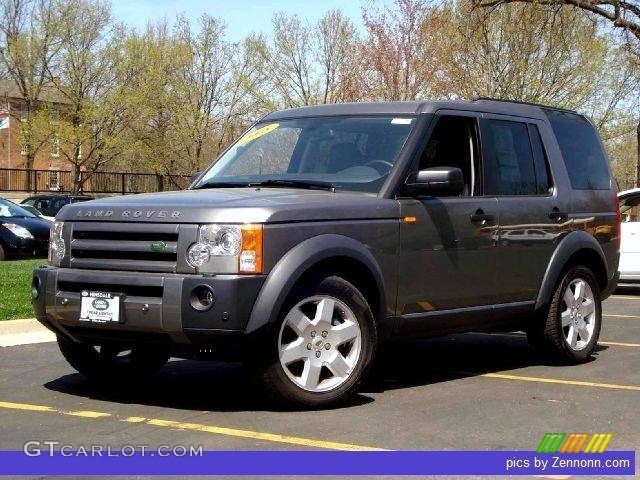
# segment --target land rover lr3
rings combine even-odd
[[[37,319],[56,333],[62,354],[75,369],[93,380],[125,382],[153,374],[172,356],[186,358],[224,358],[244,361],[262,382],[265,392],[279,401],[301,407],[323,407],[334,404],[358,388],[381,341],[464,332],[525,331],[531,344],[539,351],[563,362],[582,362],[593,353],[602,323],[601,302],[616,287],[620,237],[616,190],[603,147],[591,122],[575,112],[529,104],[482,99],[470,102],[410,102],[325,105],[280,111],[265,116],[224,152],[187,190],[119,197],[66,206],[58,215],[51,233],[49,265],[34,271],[32,294]]]

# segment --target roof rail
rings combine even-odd
[[[574,110],[557,107],[531,102],[522,101],[518,100],[502,99],[480,96],[482,97],[477,97],[472,101],[483,101],[498,102],[518,104],[534,106],[545,109],[553,110],[570,113],[578,115],[578,113]]]

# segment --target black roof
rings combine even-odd
[[[439,101],[413,101],[391,102],[363,102],[319,105],[276,111],[266,115],[262,120],[269,121],[291,118],[297,118],[315,116],[353,115],[416,115],[426,113],[433,113],[439,110],[447,109],[513,115],[538,119],[546,119],[544,109],[567,111],[562,109],[524,102],[483,98],[472,101],[451,100]]]

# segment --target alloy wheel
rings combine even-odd
[[[345,303],[335,297],[320,295],[306,298],[294,306],[286,315],[279,333],[278,342],[280,363],[288,378],[301,388],[311,392],[325,392],[336,388],[345,383],[354,370],[360,357],[362,341],[362,333],[355,314]]]
[[[561,321],[563,333],[568,346],[575,351],[579,351],[585,348],[589,343],[594,333],[596,323],[598,320],[597,316],[595,299],[592,290],[587,281],[581,278],[575,278],[569,284],[565,290],[563,297],[561,313]]]

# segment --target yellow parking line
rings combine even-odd
[[[280,443],[292,445],[334,450],[363,451],[386,450],[380,448],[351,444],[305,438],[248,430],[244,430],[218,426],[141,417],[118,417],[106,412],[86,411],[67,411],[48,406],[7,402],[0,401],[0,408],[17,410],[55,413],[70,416],[94,419],[108,417],[114,417],[120,421],[128,423],[144,424],[175,429],[196,431],[206,433]]]
[[[51,407],[47,406],[28,404],[5,402],[0,401],[0,408],[23,410],[30,411],[53,412],[57,411]]]
[[[640,347],[640,344],[636,343],[614,342],[616,341],[598,341],[598,344],[603,345],[612,346],[633,347]]]
[[[487,373],[485,374],[480,374],[480,376],[489,378],[509,380],[557,384],[603,388],[610,389],[636,391],[640,391],[640,386],[632,385],[625,385],[602,383],[582,381],[557,379],[552,378],[524,376],[495,373]]]
[[[631,347],[640,347],[640,343],[631,343],[612,341],[603,341],[599,340],[598,343],[600,345],[612,346]],[[516,332],[509,332],[500,334],[506,336],[511,336],[520,338],[524,338],[527,334]],[[488,335],[494,335],[493,333]]]
[[[145,423],[150,425],[174,428],[182,430],[187,430],[253,439],[293,445],[336,450],[384,450],[377,448],[326,441],[295,437],[283,435],[260,432],[207,425],[192,423],[186,423],[168,420],[154,419],[147,419]]]
[[[640,300],[640,295],[636,296],[627,296],[617,295],[613,295],[609,298],[614,299],[625,299]]]
[[[605,313],[602,315],[606,317],[623,318],[629,318],[640,319],[640,315],[636,315],[618,314],[609,314]]]

